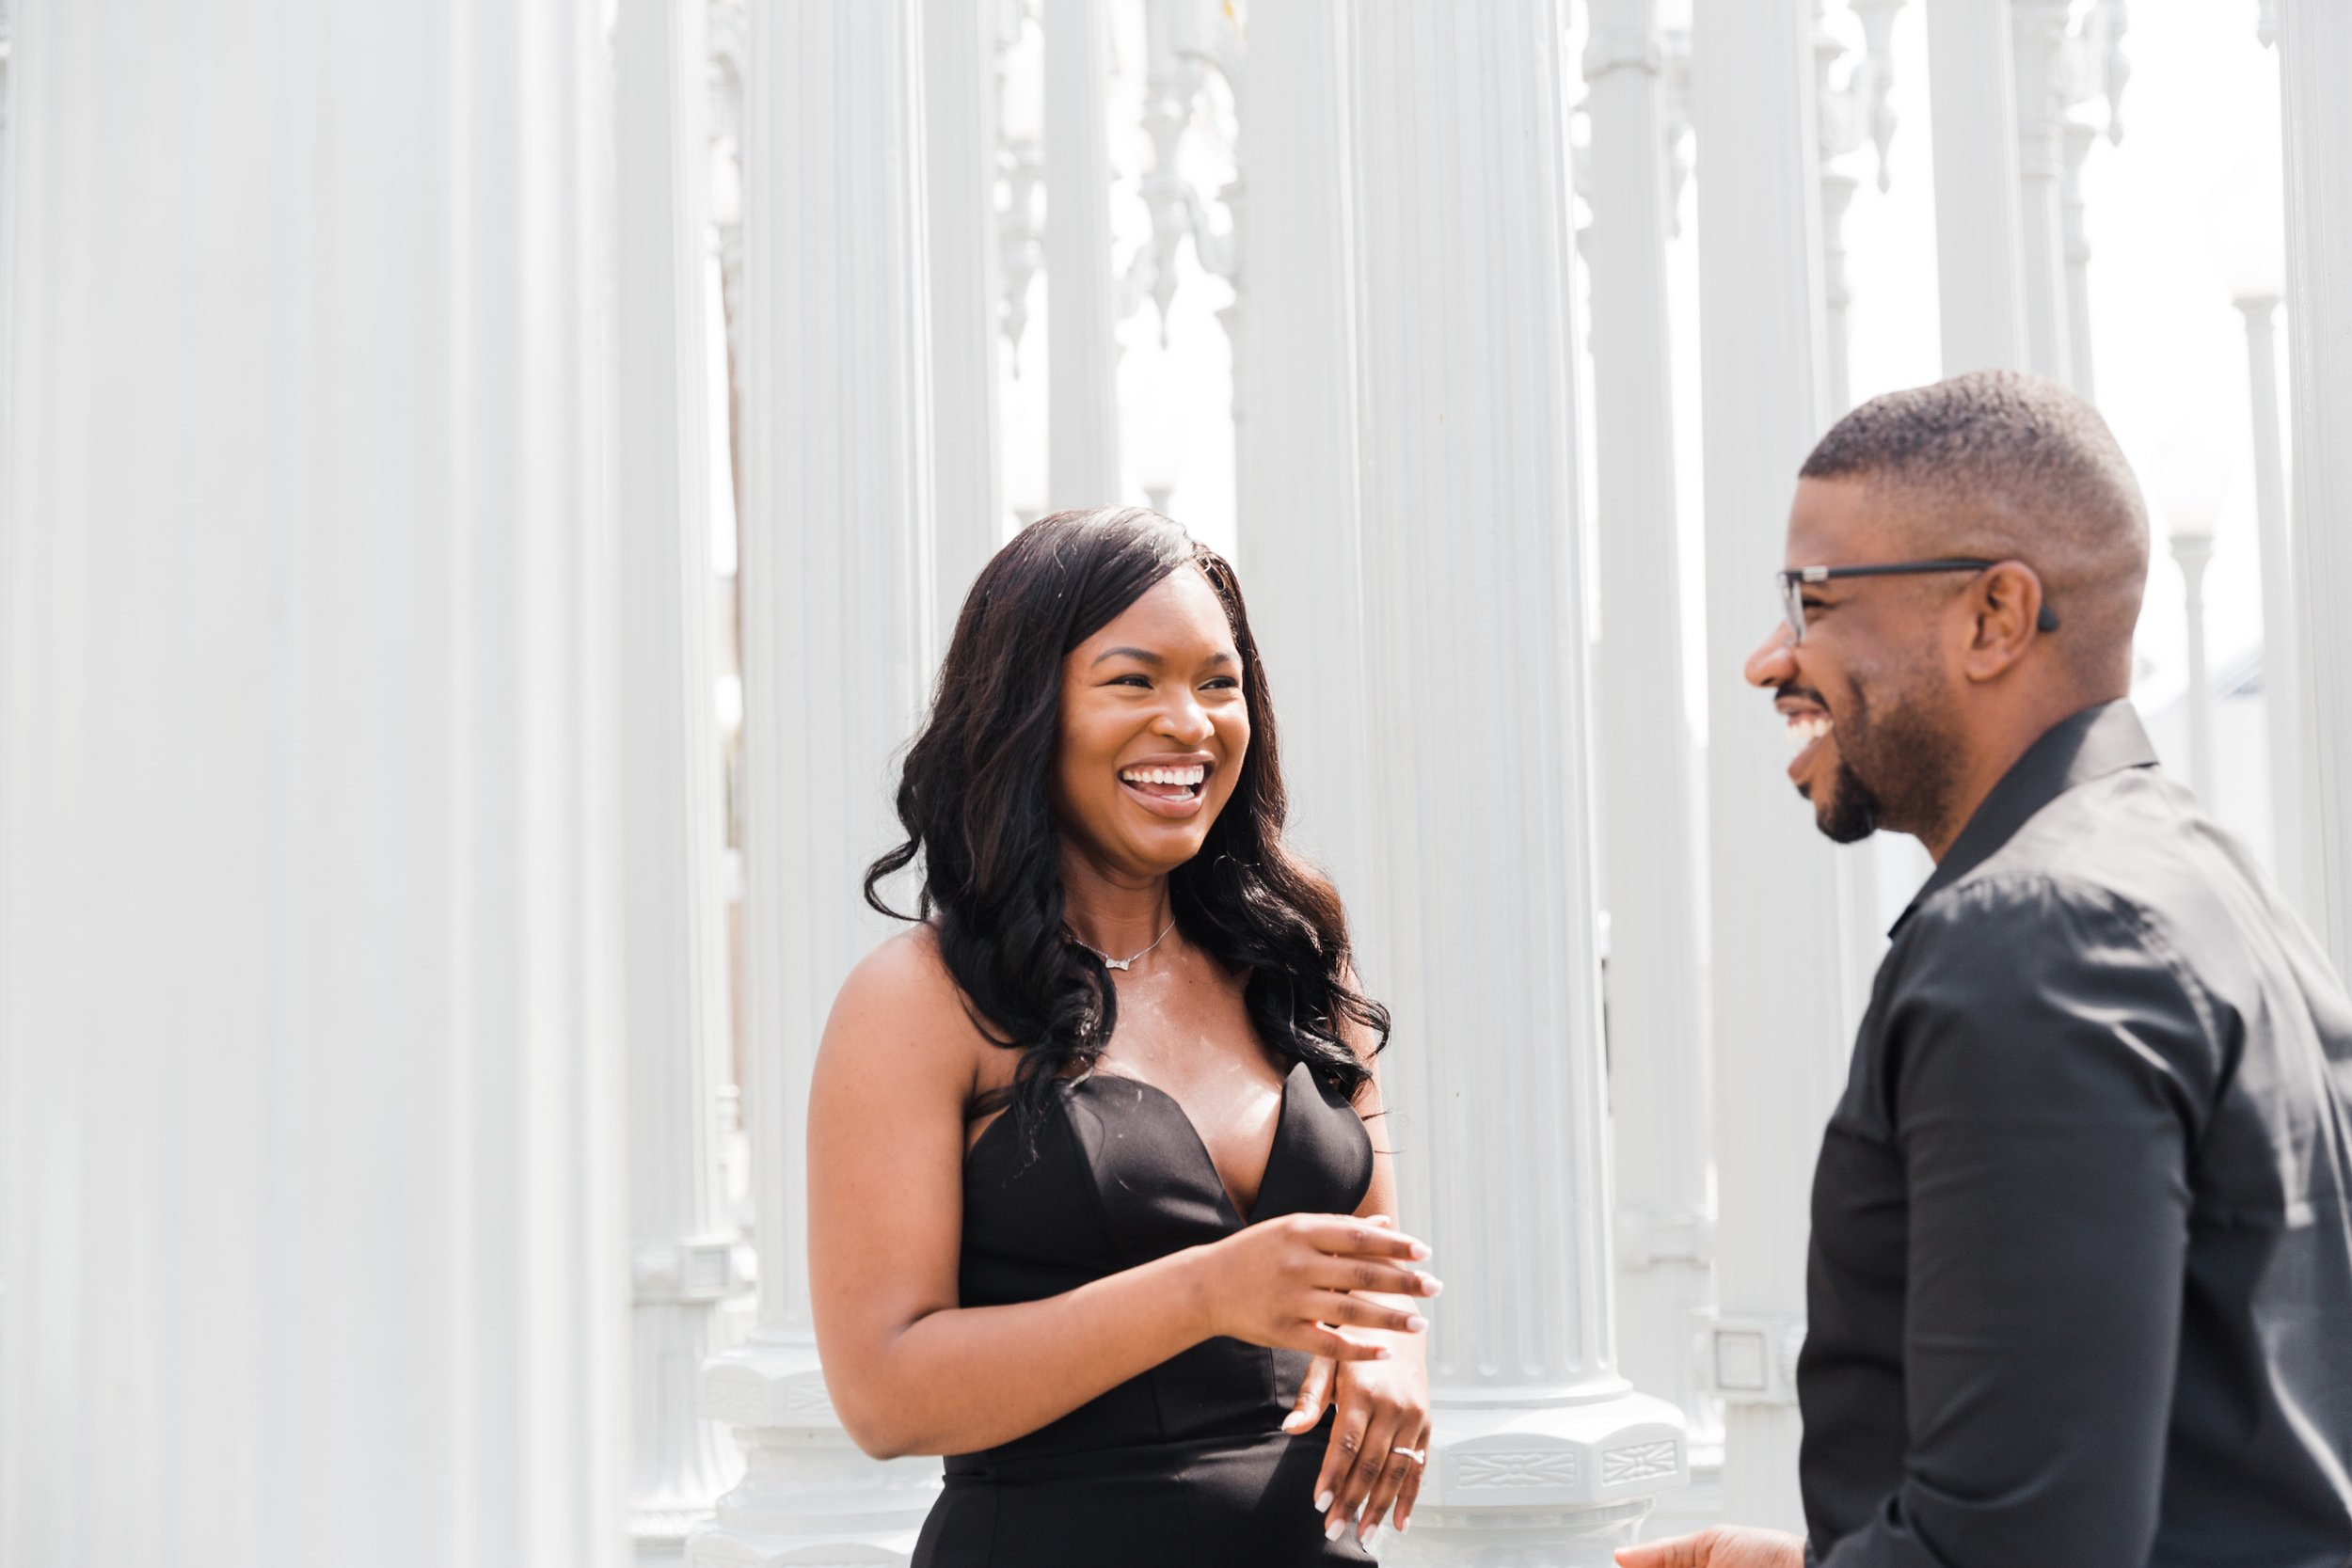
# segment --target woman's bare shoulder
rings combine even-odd
[[[935,929],[920,923],[883,941],[856,964],[842,985],[827,1025],[823,1051],[828,1054],[853,1058],[860,1066],[946,1077],[969,1085],[992,1044],[977,1023],[940,951]]]

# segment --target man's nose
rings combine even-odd
[[[1749,684],[1757,688],[1773,689],[1789,684],[1796,678],[1797,666],[1789,631],[1785,624],[1777,626],[1748,657],[1743,667],[1743,675]]]

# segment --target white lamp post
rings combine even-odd
[[[2183,573],[2187,641],[2188,684],[2185,696],[2190,779],[2194,791],[2210,811],[2215,802],[2212,751],[2213,702],[2207,654],[2203,604],[2203,577],[2214,552],[2214,538],[2208,527],[2174,527],[2169,537],[2170,549]]]
[[[2263,686],[2268,759],[2273,874],[2291,903],[2305,909],[2308,826],[2303,819],[2305,754],[2296,617],[2294,568],[2288,520],[2275,320],[2282,296],[2282,218],[2275,192],[2257,182],[2241,187],[2268,198],[2225,216],[2217,230],[2224,239],[2217,256],[2246,330],[2264,632]]]

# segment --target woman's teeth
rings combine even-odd
[[[1205,779],[1205,767],[1199,765],[1178,768],[1144,768],[1122,769],[1119,775],[1122,781],[1134,784],[1152,784],[1198,787]]]
[[[1806,712],[1788,716],[1786,731],[1789,754],[1792,759],[1801,753],[1809,746],[1832,733],[1833,721],[1825,712]]]

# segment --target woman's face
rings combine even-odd
[[[1138,878],[1164,875],[1196,855],[1234,787],[1249,741],[1250,724],[1242,689],[1243,670],[1222,606],[1200,571],[1184,565],[1163,580],[1064,658],[1053,800],[1063,831],[1079,849],[1106,872]]]

